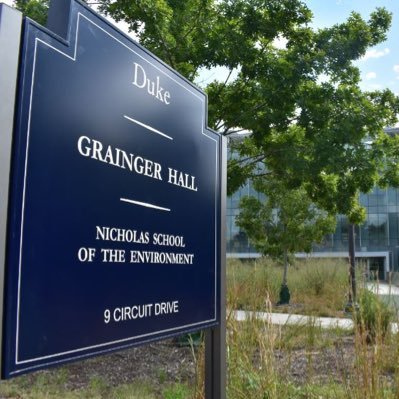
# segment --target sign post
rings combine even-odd
[[[205,335],[205,399],[226,399],[226,381],[227,369],[226,360],[227,358],[226,349],[226,259],[225,252],[226,254],[226,234],[225,230],[226,224],[225,216],[227,191],[226,188],[226,179],[222,179],[221,192],[221,257],[220,262],[221,266],[220,287],[221,296],[220,309],[220,324],[216,327],[206,330]],[[223,138],[221,150],[221,154],[222,176],[227,176],[227,139]]]
[[[206,392],[209,399],[223,398],[225,379],[225,252],[224,233],[226,150],[222,135],[207,128],[207,100],[205,94],[145,49],[115,28],[79,0],[58,1],[52,3],[49,14],[49,30],[28,19],[23,23],[23,40],[20,53],[18,42],[21,18],[16,11],[1,5],[0,51],[14,54],[14,64],[0,69],[2,78],[12,83],[7,91],[0,91],[9,107],[1,117],[3,162],[1,171],[2,219],[0,242],[1,266],[5,265],[5,276],[2,377],[6,378],[48,367],[202,329],[206,329]],[[14,32],[17,44],[5,44],[5,30]],[[14,116],[15,85],[18,55],[20,59],[18,72],[17,99]],[[4,22],[3,15],[15,13]],[[14,20],[12,29],[6,26]]]
[[[0,320],[3,320],[3,310],[4,282],[6,254],[7,216],[10,179],[11,151],[14,119],[14,114],[16,90],[22,20],[22,14],[5,5],[0,5],[0,110]],[[0,328],[0,343],[3,342],[2,335],[2,328]],[[2,359],[2,346],[0,346],[0,359]],[[2,371],[2,362],[0,365],[0,371]]]

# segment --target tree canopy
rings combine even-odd
[[[359,192],[369,192],[373,185],[399,184],[399,139],[386,134],[383,129],[395,123],[399,108],[399,101],[390,90],[362,92],[359,86],[360,74],[354,62],[362,57],[368,48],[384,41],[391,22],[392,15],[384,8],[377,8],[366,21],[358,13],[352,12],[345,22],[326,28],[316,30],[311,27],[312,13],[303,1],[295,0],[199,0],[181,1],[175,0],[118,1],[100,0],[102,11],[119,20],[126,20],[143,44],[189,79],[194,80],[202,68],[225,67],[230,72],[225,82],[214,81],[205,87],[209,97],[209,125],[227,136],[237,131],[248,131],[253,135],[235,144],[235,149],[242,157],[229,162],[228,190],[231,194],[249,178],[258,179],[273,177],[292,189],[304,187],[309,197],[315,204],[331,213],[347,214],[352,222],[360,223],[366,214],[358,202]],[[285,46],[277,45],[284,40]]]
[[[364,219],[364,211],[358,203],[359,192],[368,192],[375,185],[399,185],[399,137],[385,134],[384,127],[395,124],[399,108],[399,99],[389,90],[364,92],[359,88],[360,74],[354,63],[364,55],[368,48],[384,41],[393,17],[385,8],[376,8],[367,21],[353,11],[344,22],[322,29],[312,28],[312,13],[303,1],[295,0],[97,0],[101,11],[117,20],[126,21],[141,43],[188,79],[195,81],[204,69],[223,67],[228,71],[225,82],[214,81],[204,87],[209,97],[209,126],[228,136],[238,131],[252,132],[251,136],[232,144],[241,157],[228,162],[228,189],[231,194],[249,178],[256,180],[272,178],[282,182],[289,189],[303,188],[313,203],[329,212],[347,214],[352,222],[359,223]],[[31,3],[47,3],[43,0],[21,0],[27,13],[27,5]]]
[[[256,180],[255,189],[260,193],[265,194],[265,198],[261,200],[252,196],[242,198],[240,206],[241,210],[237,218],[237,225],[244,230],[252,244],[259,253],[281,260],[286,255],[292,255],[298,252],[304,252],[308,253],[312,251],[312,243],[321,242],[325,235],[334,231],[336,223],[335,215],[330,215],[314,206],[303,187],[295,189],[288,189],[279,181],[272,179]]]
[[[15,7],[21,11],[32,19],[41,24],[44,25],[46,24],[48,10],[49,4],[49,0],[15,0]]]

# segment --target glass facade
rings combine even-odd
[[[355,245],[356,257],[366,261],[370,270],[378,270],[380,277],[387,277],[386,271],[399,271],[399,189],[393,188],[382,189],[375,187],[371,193],[360,195],[360,203],[365,207],[367,216],[365,221],[362,225],[355,228]],[[250,243],[245,233],[236,225],[235,220],[239,212],[239,203],[244,196],[254,196],[262,200],[262,194],[255,191],[251,183],[248,183],[227,199],[227,254],[231,257],[253,257],[258,255]],[[334,233],[325,237],[322,243],[314,245],[312,255],[318,257],[340,256],[348,254],[348,219],[342,215],[338,215],[336,229]],[[388,135],[399,135],[399,127],[384,129]],[[250,133],[246,133],[231,137],[232,141],[240,140]],[[238,155],[232,149],[228,155],[233,158]]]
[[[390,188],[384,189],[376,188],[370,193],[360,195],[360,203],[366,208],[367,216],[366,220],[363,225],[356,227],[356,234],[355,243],[357,252],[390,252],[389,270],[399,270],[398,260],[399,244],[399,190],[395,188]],[[236,225],[235,220],[236,216],[239,212],[239,205],[240,201],[243,196],[253,195],[259,198],[260,194],[255,191],[250,183],[247,184],[227,199],[227,253],[231,256],[249,256],[252,254],[256,254],[256,250],[251,246],[244,232]],[[326,252],[348,252],[348,219],[344,216],[340,214],[337,218],[337,224],[335,232],[325,237],[323,242],[314,246],[314,254]]]

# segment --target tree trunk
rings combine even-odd
[[[279,295],[279,300],[278,304],[280,305],[284,305],[289,304],[290,300],[290,292],[287,284],[288,264],[288,254],[286,250],[284,252],[284,266],[283,279]]]
[[[288,267],[288,257],[287,250],[284,250],[284,268],[283,277],[282,286],[287,285],[287,281]]]
[[[357,309],[356,299],[357,301],[356,282],[355,255],[355,224],[350,223],[348,227],[348,233],[349,255],[349,283],[348,298],[348,302],[345,307],[345,311],[352,312]]]

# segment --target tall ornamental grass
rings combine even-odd
[[[238,323],[229,312],[227,337],[228,353],[228,379],[227,394],[229,399],[320,399],[388,399],[399,398],[399,335],[391,331],[391,322],[397,322],[397,316],[389,307],[367,291],[359,289],[359,312],[355,319],[354,329],[350,331],[335,329],[324,330],[318,325],[316,315],[344,315],[342,311],[347,300],[348,278],[348,264],[343,260],[302,260],[289,269],[289,284],[292,295],[291,311],[298,309],[303,313],[316,316],[306,322],[288,326],[275,326],[270,323],[270,318],[261,321],[254,316]],[[267,260],[260,259],[255,262],[228,261],[228,309],[260,310],[268,313],[282,310],[276,306],[282,273],[281,267]],[[325,365],[327,376],[320,378],[318,372],[325,350],[333,354],[334,373]],[[296,367],[302,369],[303,378],[298,383],[291,371]],[[304,364],[296,364],[299,353]]]
[[[348,278],[348,265],[345,260],[335,259],[302,259],[296,261],[288,270],[288,283],[291,293],[291,307],[274,307],[274,311],[279,312],[302,313],[319,316],[342,316],[342,311],[347,300]],[[266,258],[243,262],[236,260],[229,260],[227,268],[228,292],[228,304],[235,303],[236,308],[261,311],[265,309],[265,301],[268,297],[273,305],[277,303],[282,280],[283,267]]]

